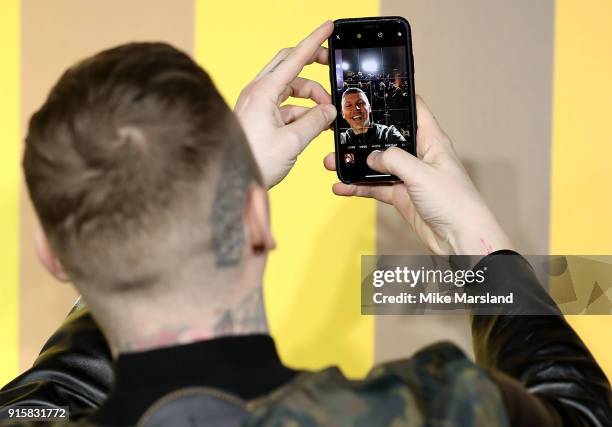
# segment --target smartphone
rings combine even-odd
[[[394,145],[416,156],[416,101],[414,85],[414,69],[410,26],[407,20],[401,17],[375,17],[336,20],[334,31],[328,41],[332,99],[338,113],[334,126],[334,131],[337,173],[340,180],[346,183],[367,183],[397,181],[397,177],[372,170],[367,166],[366,157],[374,150],[384,150]]]

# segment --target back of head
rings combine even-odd
[[[205,72],[187,55],[166,44],[158,43],[133,43],[106,50],[77,64],[64,73],[41,108],[30,120],[23,165],[30,196],[48,239],[71,279],[96,293],[143,289],[167,282],[171,274],[196,254],[202,262],[208,262],[213,266],[240,262],[240,251],[230,243],[241,239],[244,195],[249,184],[260,182],[259,173],[240,126]]]

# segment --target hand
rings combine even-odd
[[[267,187],[270,188],[282,180],[289,172],[295,163],[298,156],[310,142],[324,130],[329,128],[336,116],[336,109],[331,103],[331,95],[318,83],[298,76],[305,66],[314,62],[328,65],[328,50],[320,45],[332,34],[334,24],[328,20],[302,41],[294,48],[287,48],[280,51],[271,61],[240,94],[234,110],[244,130]],[[293,105],[280,105],[290,97],[312,99],[317,105],[311,108]]]
[[[448,137],[442,130],[421,98],[417,96],[417,117],[418,121],[417,142],[418,159],[400,148],[392,147],[383,152],[377,151],[371,153],[367,160],[369,166],[379,172],[398,176],[403,182],[386,185],[362,185],[335,183],[332,190],[336,195],[370,197],[395,206],[423,242],[436,254],[484,255],[501,249],[512,249],[512,245],[476,189],[459,159]],[[329,153],[323,161],[327,170],[335,170],[335,153]]]

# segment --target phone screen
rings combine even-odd
[[[408,23],[402,18],[367,18],[351,20],[340,20],[335,22],[335,29],[329,41],[330,53],[330,72],[333,100],[338,112],[335,129],[336,163],[339,178],[345,182],[372,182],[397,180],[395,176],[382,174],[369,168],[366,162],[367,157],[373,150],[384,150],[393,146],[401,148],[414,155],[416,151],[415,141],[416,119],[413,71],[410,30]]]

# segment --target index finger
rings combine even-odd
[[[291,50],[287,56],[270,72],[269,77],[279,93],[292,81],[297,77],[305,65],[313,62],[313,59],[318,62],[326,61],[322,57],[326,54],[326,50],[321,48],[322,43],[332,34],[334,26],[331,21],[326,21],[298,44],[295,48]]]
[[[276,68],[283,62],[284,62],[294,48],[285,48],[280,51],[277,54],[256,76],[254,79],[254,81],[258,80],[266,76],[275,71]],[[313,55],[304,65],[308,65],[315,62],[319,64],[325,65],[329,65],[328,49],[322,46],[320,46]]]

